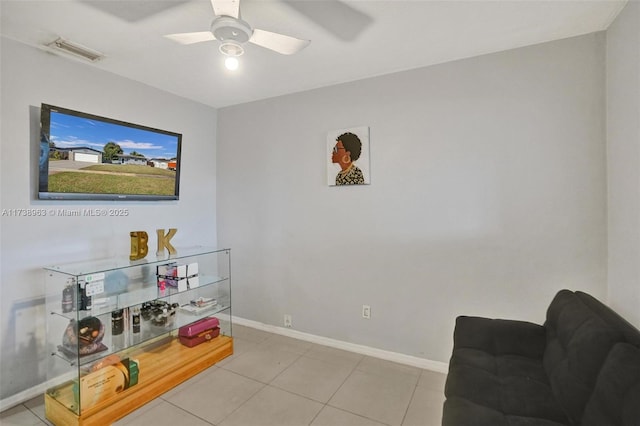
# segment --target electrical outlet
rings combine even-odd
[[[368,305],[363,305],[362,308],[362,317],[366,319],[371,319],[371,307]]]
[[[292,316],[289,314],[285,314],[284,317],[284,326],[288,328],[291,328],[292,326]]]

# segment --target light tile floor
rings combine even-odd
[[[352,426],[439,426],[441,422],[445,378],[444,374],[403,365],[236,325],[234,330],[234,355],[185,382],[117,422],[116,426],[200,426]],[[41,396],[0,414],[0,425],[34,425],[51,424],[44,419],[44,404]]]

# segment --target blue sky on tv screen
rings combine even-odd
[[[70,115],[52,111],[50,115],[50,142],[54,143],[56,147],[61,148],[86,147],[101,151],[108,142],[114,142],[122,148],[124,154],[129,154],[134,151],[144,155],[147,159],[156,158],[172,159],[177,157],[178,140],[176,136],[140,129],[98,120]]]

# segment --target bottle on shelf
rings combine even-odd
[[[74,311],[74,292],[73,283],[70,279],[69,281],[63,290],[62,295],[62,300],[61,307],[63,313],[68,313]]]
[[[124,331],[124,313],[122,309],[118,309],[120,310],[113,311],[111,315],[112,317],[112,335],[121,335]]]
[[[132,318],[132,329],[133,333],[139,333],[140,331],[140,312],[139,308],[135,307],[133,311]]]

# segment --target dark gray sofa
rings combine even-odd
[[[527,322],[463,316],[457,318],[454,334],[454,347],[446,383],[442,426],[640,426],[640,332],[612,310],[588,294],[577,291],[562,290],[556,294],[548,309],[544,326]]]

